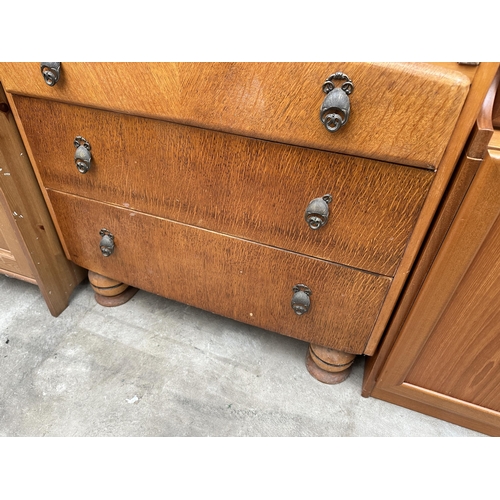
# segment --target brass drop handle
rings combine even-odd
[[[44,78],[46,84],[50,86],[54,86],[59,80],[60,76],[61,62],[41,62],[40,65],[41,72]]]
[[[305,219],[311,229],[316,230],[320,228],[325,225],[328,221],[329,213],[329,205],[332,200],[332,196],[329,194],[327,194],[322,197],[316,198],[311,201],[307,207],[305,213]]]
[[[291,289],[294,293],[291,302],[291,306],[294,311],[297,315],[301,315],[308,312],[310,305],[310,296],[312,293],[310,289],[306,285],[302,284],[297,284]]]
[[[87,173],[90,168],[92,156],[90,150],[91,152],[91,147],[87,140],[81,136],[77,136],[74,140],[74,146],[76,149],[74,160],[77,168],[79,172],[83,174]]]
[[[350,113],[350,104],[349,95],[354,91],[354,85],[348,76],[341,72],[337,72],[329,76],[324,83],[322,88],[323,92],[327,94],[322,104],[320,111],[320,117],[321,121],[329,132],[335,132],[345,125],[348,121]],[[335,87],[333,82],[337,79],[345,82],[339,87]]]
[[[100,244],[100,249],[104,257],[109,257],[113,253],[115,245],[114,244],[114,238],[113,234],[108,231],[109,230],[102,228],[99,233],[101,237]]]

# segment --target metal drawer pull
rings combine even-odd
[[[100,249],[104,257],[109,257],[113,253],[114,249],[114,236],[108,230],[103,228],[99,233],[101,237],[100,244]]]
[[[92,156],[90,152],[91,148],[90,144],[86,140],[86,139],[78,135],[74,140],[74,145],[76,149],[74,160],[76,165],[79,172],[83,174],[87,173],[90,168]]]
[[[60,77],[60,73],[61,63],[59,62],[41,62],[40,65],[41,72],[44,78],[46,84],[50,86],[54,86],[58,81]]]
[[[309,298],[312,293],[310,289],[306,285],[302,284],[297,284],[292,289],[294,293],[291,302],[291,306],[294,311],[297,315],[301,315],[309,311],[310,305],[310,298]]]
[[[327,223],[329,215],[329,209],[328,205],[332,202],[332,196],[329,194],[327,194],[322,197],[313,199],[309,204],[306,209],[305,214],[305,219],[311,229],[316,230],[323,226]]]
[[[329,76],[322,86],[323,92],[327,94],[321,107],[320,114],[320,119],[328,131],[333,132],[338,130],[347,123],[350,113],[350,101],[348,96],[353,92],[354,86],[349,77],[343,73],[338,72]],[[344,82],[341,86],[336,88],[333,82],[335,80],[343,80]]]

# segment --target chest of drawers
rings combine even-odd
[[[487,66],[477,69],[421,64],[314,63],[274,64],[117,64],[63,63],[56,85],[46,85],[38,63],[4,63],[0,74],[68,259],[92,273],[257,326],[310,342],[307,367],[315,377],[331,384],[345,379],[355,354],[372,354],[386,325],[472,124],[492,70]],[[336,118],[346,123],[333,132]]]

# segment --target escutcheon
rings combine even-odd
[[[298,284],[293,287],[292,291],[294,292],[291,302],[291,306],[294,311],[297,315],[301,315],[307,313],[310,307],[310,296],[312,293],[310,289],[306,285],[302,284]]]
[[[326,129],[331,132],[337,131],[347,123],[350,115],[350,104],[349,95],[354,91],[354,85],[348,76],[340,71],[329,76],[322,86],[323,92],[327,94],[320,109],[320,118]],[[338,80],[345,82],[339,87],[335,87],[333,81]]]

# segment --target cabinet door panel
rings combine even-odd
[[[407,382],[445,395],[500,412],[500,258],[500,217],[455,293],[452,301],[440,319],[408,375]],[[466,327],[467,335],[462,334]]]

